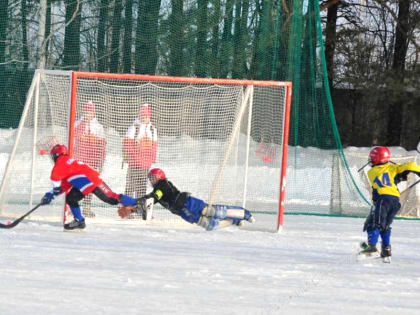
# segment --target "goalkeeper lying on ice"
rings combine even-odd
[[[218,228],[234,225],[242,225],[244,221],[254,222],[255,220],[251,213],[247,210],[241,207],[224,205],[210,205],[199,199],[191,196],[188,192],[180,192],[171,182],[167,180],[164,172],[158,168],[154,168],[149,171],[148,178],[153,188],[152,192],[138,199],[137,203],[137,207],[131,206],[123,206],[118,209],[119,216],[123,218],[129,216],[132,212],[144,215],[147,210],[145,205],[148,198],[153,198],[155,203],[159,202],[164,207],[174,214],[180,216],[186,221],[193,224],[195,223],[209,231]]]

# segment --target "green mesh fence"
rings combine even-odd
[[[349,164],[345,158],[335,120],[328,84],[318,0],[205,0],[181,1],[142,0],[46,1],[34,2],[28,6],[24,0],[19,7],[7,0],[0,2],[0,105],[1,109],[0,128],[17,128],[28,88],[36,68],[106,72],[245,79],[293,81],[293,92],[286,200],[286,212],[334,215],[365,215],[369,209],[368,194],[362,183],[357,169],[366,162],[366,156],[354,157]],[[252,131],[254,141],[275,146],[280,142],[277,134],[269,134],[262,129]],[[5,142],[12,143],[13,131],[1,134]],[[2,147],[7,155],[11,149],[10,145]],[[276,163],[271,162],[264,167],[277,168]],[[44,26],[41,12],[45,12],[45,28]]]

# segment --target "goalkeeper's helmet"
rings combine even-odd
[[[143,104],[139,112],[139,116],[142,117],[146,117],[150,119],[152,115],[152,110],[149,104]]]
[[[153,187],[159,180],[163,179],[167,178],[166,177],[165,173],[159,168],[152,168],[148,173],[148,178],[150,182],[152,185]]]
[[[58,158],[58,157],[64,155],[68,155],[68,150],[66,146],[65,145],[57,144],[51,149],[50,154],[51,158],[55,163]]]
[[[390,160],[390,150],[386,147],[374,147],[370,152],[369,156],[369,160],[373,166],[384,163],[388,163]]]
[[[83,111],[85,114],[89,114],[91,113],[96,114],[96,106],[90,99],[83,107]]]

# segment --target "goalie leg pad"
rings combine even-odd
[[[209,205],[203,210],[203,214],[208,217],[211,217],[219,219],[223,219],[225,218],[227,214],[227,210],[223,206],[213,205]]]
[[[233,220],[238,219],[243,220],[247,220],[247,221],[252,217],[251,213],[247,210],[241,207],[237,206],[215,205],[210,205],[205,208],[205,212],[204,210],[202,214],[208,217],[213,217],[217,219],[223,220],[224,219]]]
[[[243,220],[239,219],[234,219],[232,220],[228,219],[220,220],[203,216],[202,216],[197,224],[205,229],[205,230],[210,231],[227,227],[234,225],[238,226],[242,226],[243,224]]]
[[[210,231],[216,229],[219,225],[219,221],[213,218],[209,218],[205,216],[202,216],[198,222],[197,224],[205,229],[205,230]]]

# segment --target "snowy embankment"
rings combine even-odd
[[[420,242],[418,234],[419,221],[395,221],[393,233],[393,262],[385,265],[379,259],[357,263],[355,255],[358,242],[365,237],[361,231],[363,219],[287,216],[285,230],[280,234],[241,230],[233,228],[208,233],[196,227],[182,227],[134,225],[88,225],[86,233],[64,233],[59,226],[26,221],[12,230],[0,230],[1,263],[0,278],[0,314],[262,314],[418,314],[420,282]]]

